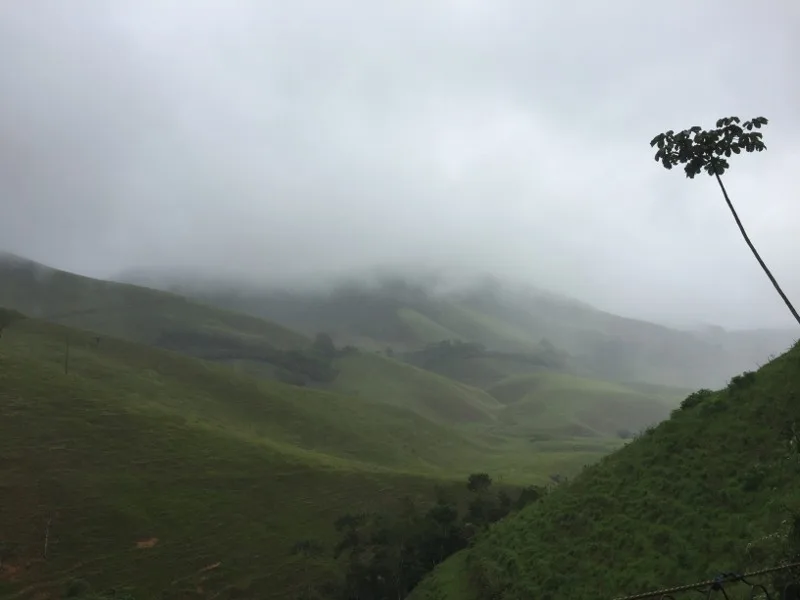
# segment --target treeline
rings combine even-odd
[[[304,600],[378,600],[403,598],[435,567],[456,552],[467,547],[478,533],[493,523],[543,496],[545,489],[535,486],[526,487],[514,497],[504,490],[494,491],[489,474],[477,473],[468,477],[469,500],[462,509],[455,498],[440,491],[434,505],[424,510],[408,499],[404,501],[401,510],[394,514],[372,513],[344,514],[333,523],[340,539],[332,550],[333,557],[341,563],[341,578],[316,586],[308,582],[303,594]],[[302,557],[308,567],[325,554],[324,546],[312,540],[303,540],[294,545],[293,553]]]
[[[263,343],[251,342],[234,335],[194,330],[172,330],[162,332],[155,344],[159,347],[172,350],[207,360],[217,361],[226,360],[246,360],[267,363],[275,368],[275,375],[281,382],[302,386],[312,383],[328,383],[334,381],[339,373],[332,362],[336,357],[357,351],[354,347],[336,348],[330,335],[320,332],[308,348],[288,350],[280,350]]]

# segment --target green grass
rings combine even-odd
[[[705,579],[719,573],[769,565],[775,556],[754,554],[748,545],[777,530],[781,520],[787,517],[783,504],[798,509],[800,464],[796,441],[791,447],[789,429],[800,421],[800,345],[760,369],[756,374],[732,382],[728,387],[674,413],[672,417],[591,467],[544,499],[495,526],[471,548],[443,566],[415,590],[414,600],[521,598],[612,598]]]
[[[61,587],[77,576],[99,587],[133,585],[145,599],[163,593],[170,599],[200,588],[199,597],[227,597],[238,592],[246,597],[292,598],[303,581],[303,567],[288,551],[298,539],[314,538],[331,545],[333,519],[346,512],[361,509],[392,510],[404,495],[430,501],[438,484],[461,489],[467,473],[484,470],[506,484],[544,483],[551,472],[575,472],[599,456],[600,450],[540,445],[517,439],[445,427],[400,406],[246,377],[219,365],[108,337],[97,343],[94,334],[26,318],[6,328],[0,342],[0,539],[18,548],[14,557],[4,561],[0,596],[27,599]],[[44,534],[48,519],[53,519],[47,560],[42,559]],[[320,576],[332,566],[324,560],[311,576]],[[153,548],[137,548],[137,542],[158,538]],[[68,373],[64,374],[66,338],[70,337]],[[399,363],[381,359],[392,370]]]
[[[461,339],[459,334],[439,324],[433,320],[417,311],[409,308],[398,308],[397,313],[400,320],[407,325],[413,335],[414,343],[422,345],[452,339],[452,340]]]
[[[162,334],[168,332],[200,332],[208,335],[233,338],[252,345],[262,344],[277,349],[301,348],[310,342],[307,338],[285,327],[247,315],[238,314],[192,301],[180,296],[147,288],[90,278],[54,269],[26,260],[0,255],[0,306],[18,310],[28,315],[75,327],[96,331],[103,334],[148,344],[155,344]]]
[[[360,353],[342,357],[335,363],[340,372],[330,389],[409,409],[434,421],[448,424],[469,423],[490,423],[495,421],[501,406],[492,396],[483,391],[416,367],[375,354]]]
[[[681,391],[597,380],[559,372],[543,371],[509,378],[490,386],[487,391],[506,407],[501,420],[518,430],[550,435],[582,435],[606,437],[615,436],[623,430],[633,433],[665,419],[681,399]]]

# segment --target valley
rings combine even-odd
[[[67,589],[128,590],[132,598],[330,598],[349,562],[333,556],[339,534],[333,524],[348,514],[401,515],[410,500],[423,511],[449,505],[465,513],[455,550],[471,544],[442,564],[413,591],[413,598],[488,598],[549,587],[564,595],[584,589],[565,579],[559,565],[582,571],[586,589],[599,586],[609,594],[671,578],[699,574],[735,558],[734,545],[773,525],[774,513],[751,519],[753,509],[785,476],[772,469],[784,442],[768,429],[792,418],[792,352],[763,368],[754,387],[735,385],[683,410],[695,372],[666,351],[664,366],[636,345],[648,332],[685,341],[687,334],[648,324],[633,325],[632,350],[651,366],[638,378],[560,345],[554,308],[542,318],[550,335],[485,301],[441,299],[413,286],[384,288],[323,302],[318,295],[287,302],[282,313],[263,296],[246,305],[198,291],[190,295],[83,277],[10,256],[0,263],[0,596],[25,600],[59,598]],[[597,582],[608,558],[638,529],[642,532],[629,552],[649,556],[652,535],[666,536],[679,562],[647,567],[642,579],[626,575]],[[477,501],[489,502],[487,492],[468,490],[465,482],[477,473],[490,475],[500,499],[536,489],[532,506],[510,505],[474,533]],[[720,546],[698,543],[700,528],[692,505],[728,502],[732,513],[713,525],[728,530]],[[765,474],[757,495],[738,497],[736,461]],[[762,423],[764,396],[776,403],[768,424],[728,437],[725,428],[736,422]],[[677,472],[710,472],[724,493]],[[612,319],[580,305],[558,307],[595,319]],[[713,456],[720,447],[731,455],[707,471],[700,465]],[[742,341],[726,341],[703,360],[714,361]],[[653,526],[647,523],[656,505],[669,507]],[[579,557],[565,548],[589,539]],[[310,561],[295,549],[321,547]],[[676,368],[681,386],[662,383]],[[727,424],[708,427],[708,414]],[[707,341],[693,337],[697,353]],[[677,534],[663,519],[675,519]]]

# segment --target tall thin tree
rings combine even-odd
[[[702,171],[715,178],[740,232],[754,256],[794,318],[800,323],[800,316],[761,257],[747,233],[729,197],[721,177],[730,166],[728,159],[734,154],[740,154],[743,150],[748,153],[765,151],[766,147],[763,141],[763,134],[758,130],[769,121],[764,117],[756,117],[751,120],[743,122],[735,115],[717,120],[715,129],[704,130],[698,125],[676,133],[672,130],[657,135],[650,141],[650,146],[658,148],[654,158],[668,170],[679,164],[684,165],[684,170],[687,178],[692,179]]]

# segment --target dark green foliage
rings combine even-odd
[[[444,565],[410,597],[414,600],[477,598],[613,598],[706,579],[720,572],[744,572],[773,566],[800,556],[800,437],[800,345],[759,370],[755,376],[743,375],[739,389],[714,392],[703,390],[693,393],[673,416],[548,494],[540,501],[488,528],[465,553]],[[453,581],[458,577],[469,582],[457,588]]]
[[[330,359],[334,358],[337,354],[337,350],[333,341],[330,335],[326,333],[318,333],[315,337],[312,346],[312,350],[321,356]]]
[[[486,473],[476,473],[469,475],[467,483],[467,489],[472,492],[482,492],[488,490],[492,482],[491,477]]]
[[[327,591],[325,598],[376,600],[394,600],[405,597],[423,577],[449,556],[467,547],[478,531],[508,515],[511,511],[536,501],[542,497],[542,490],[533,486],[523,489],[515,502],[504,489],[494,496],[489,493],[491,478],[484,473],[469,476],[468,485],[475,495],[463,515],[458,506],[447,494],[439,493],[436,503],[423,511],[408,498],[396,514],[346,514],[336,520],[334,526],[340,537],[334,549],[334,556],[344,562],[344,574],[338,586]]]
[[[752,386],[756,378],[756,373],[750,370],[739,375],[732,377],[729,384],[729,389],[732,391],[739,391]]]
[[[515,504],[514,508],[518,510],[530,504],[539,500],[543,495],[543,490],[536,486],[527,486],[521,491]]]
[[[757,117],[740,125],[741,120],[735,116],[718,119],[715,129],[704,130],[698,125],[677,133],[672,130],[659,134],[651,140],[650,147],[659,147],[654,158],[668,170],[679,164],[685,165],[684,170],[688,178],[693,178],[703,170],[710,175],[722,175],[730,166],[727,159],[733,154],[740,154],[742,150],[750,153],[756,151],[760,152],[766,149],[761,132],[752,130],[767,124],[768,120],[763,117]]]
[[[25,318],[23,314],[13,310],[7,309],[0,307],[0,337],[2,337],[3,331],[14,323],[14,322]]]
[[[219,361],[244,360],[264,363],[276,367],[276,377],[281,381],[295,385],[304,385],[309,381],[328,383],[334,380],[338,374],[337,370],[333,367],[332,360],[337,354],[335,346],[332,351],[326,342],[330,340],[329,336],[318,339],[309,349],[297,349],[283,350],[272,347],[262,342],[247,341],[237,335],[186,329],[163,331],[156,341],[154,345],[206,360]]]
[[[308,558],[313,558],[322,555],[324,550],[321,544],[315,540],[308,539],[302,540],[293,545],[291,552],[295,555],[299,555]]]
[[[698,405],[713,395],[712,391],[704,388],[692,393],[682,401],[680,407],[685,410]]]

